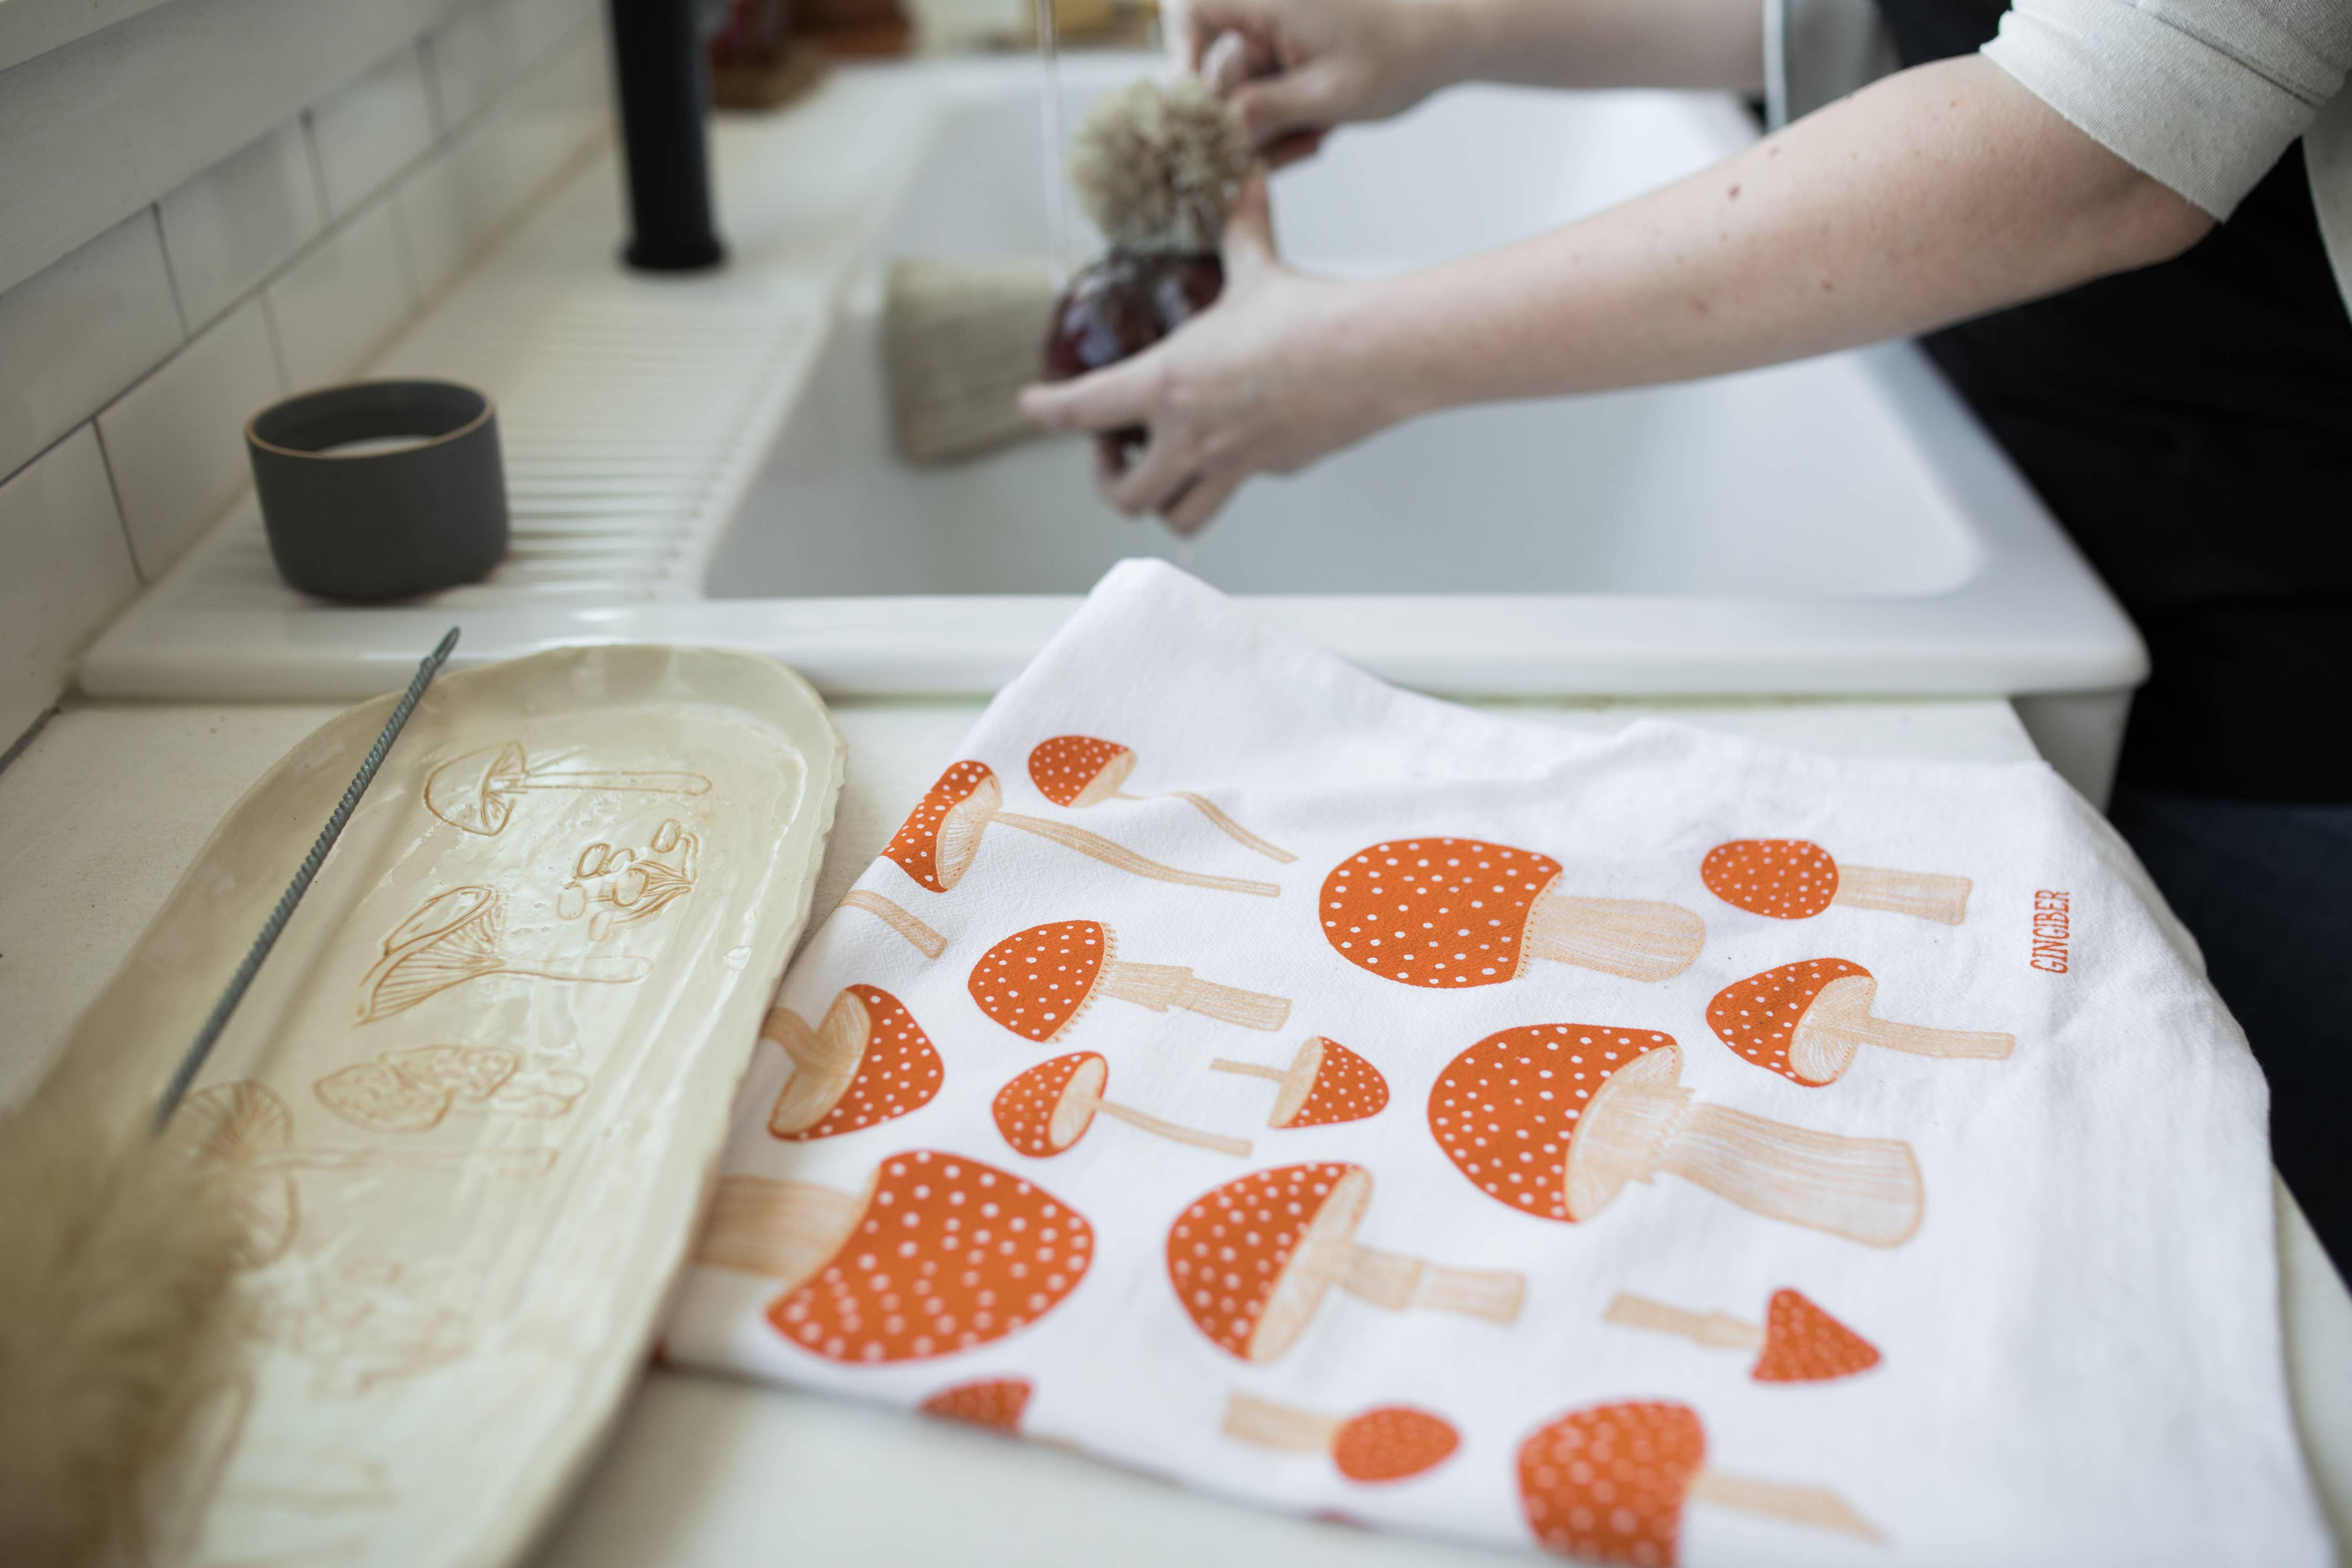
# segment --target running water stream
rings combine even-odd
[[[1057,295],[1066,284],[1073,269],[1068,254],[1068,190],[1065,162],[1065,147],[1055,0],[1034,0],[1040,71],[1040,100],[1046,226],[1046,254],[1049,280]]]

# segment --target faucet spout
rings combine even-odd
[[[714,228],[709,184],[708,141],[709,88],[696,0],[610,0],[612,40],[632,231],[624,256],[629,267],[647,271],[687,271],[716,267],[725,254]]]

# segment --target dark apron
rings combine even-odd
[[[2124,749],[2123,778],[2144,785],[2256,800],[2352,802],[2352,327],[2320,238],[2299,141],[2224,224],[2180,258],[1949,328],[1923,340],[1927,351],[2009,452],[2133,616],[2151,650],[2154,674],[2136,700]],[[1879,0],[1906,66],[1972,52],[1994,36],[2003,0]]]

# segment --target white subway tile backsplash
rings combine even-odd
[[[421,299],[434,298],[479,249],[499,222],[500,214],[484,193],[472,188],[466,172],[466,161],[460,148],[446,147],[436,151],[396,185],[392,194],[411,266],[411,276]]]
[[[428,36],[428,53],[446,128],[454,131],[474,116],[505,85],[512,81],[528,62],[528,35],[519,0],[485,0],[455,15]]]
[[[68,685],[73,660],[138,588],[186,549],[247,480],[243,423],[284,392],[350,379],[409,321],[422,298],[443,291],[609,123],[611,104],[600,0],[481,0],[276,130],[194,176],[152,207],[0,294],[0,749]]]
[[[99,416],[97,424],[136,566],[143,579],[153,581],[247,480],[249,470],[242,433],[246,421],[284,394],[260,298],[255,298],[225,318]]]
[[[429,36],[429,52],[447,129],[456,129],[599,13],[594,0],[485,0],[457,14]]]
[[[340,217],[353,212],[431,146],[435,134],[420,47],[414,44],[394,54],[364,76],[311,107],[308,114],[331,216]]]
[[[192,328],[210,321],[264,280],[322,229],[324,218],[299,122],[290,120],[164,197],[157,205],[165,251],[184,315]]]
[[[350,379],[404,319],[413,301],[402,266],[391,203],[384,199],[361,212],[289,267],[268,288],[266,295],[291,389],[299,391]]]
[[[28,727],[69,683],[74,659],[139,588],[94,431],[86,425],[0,486],[0,749]]]
[[[179,346],[183,334],[152,210],[142,212],[0,295],[0,477],[16,470],[124,390]]]

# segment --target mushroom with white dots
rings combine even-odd
[[[1841,1078],[1865,1045],[1920,1056],[1950,1060],[2001,1061],[2012,1054],[2015,1038],[2007,1033],[1940,1030],[1873,1017],[1878,982],[1868,969],[1847,959],[1828,957],[1790,963],[1750,977],[1719,991],[1706,1009],[1709,1025],[1720,1040],[1739,1057],[1806,1087],[1822,1087]]]
[[[1277,883],[1186,872],[1154,862],[1114,841],[1065,822],[1003,810],[1002,789],[992,769],[979,761],[966,760],[953,763],[919,803],[883,851],[883,857],[898,864],[918,885],[937,894],[956,888],[978,855],[985,831],[992,825],[1013,828],[1055,842],[1132,875],[1192,887],[1269,897],[1280,896]]]
[[[1185,1312],[1211,1342],[1242,1360],[1263,1364],[1283,1356],[1307,1329],[1333,1287],[1386,1310],[1440,1309],[1507,1324],[1516,1320],[1524,1298],[1525,1278],[1513,1271],[1444,1269],[1418,1259],[1373,1249],[1354,1240],[1374,1192],[1370,1172],[1351,1164],[1321,1161],[1255,1172],[1207,1193],[1180,1214],[1168,1235],[1166,1255],[1170,1281]]]
[[[1606,1322],[1675,1334],[1706,1347],[1757,1352],[1748,1376],[1761,1383],[1815,1383],[1854,1375],[1878,1365],[1883,1356],[1872,1343],[1797,1291],[1786,1287],[1774,1291],[1767,1304],[1765,1322],[1759,1324],[1717,1311],[1697,1312],[1628,1293],[1619,1293],[1604,1313]]]
[[[1163,1013],[1175,1009],[1252,1030],[1276,1030],[1288,1019],[1289,1000],[1202,980],[1187,967],[1130,962],[1116,957],[1116,935],[1103,923],[1077,919],[1029,927],[993,945],[973,967],[967,988],[982,1011],[1012,1032],[1042,1044],[1057,1040],[1101,997],[1108,997]]]
[[[1066,808],[1082,809],[1111,800],[1141,801],[1151,798],[1127,794],[1123,788],[1138,761],[1135,751],[1124,745],[1087,736],[1066,735],[1050,737],[1032,749],[1026,765],[1033,782],[1046,799]],[[1195,808],[1215,827],[1243,847],[1281,863],[1294,862],[1297,857],[1244,828],[1220,808],[1201,794],[1181,790],[1170,793]]]
[[[1906,915],[1947,925],[1962,923],[1973,883],[1968,877],[1840,863],[1822,846],[1806,840],[1738,840],[1714,846],[1702,860],[1701,879],[1719,899],[1750,913],[1783,920],[1810,919],[1834,905]]]
[[[1409,1406],[1382,1406],[1343,1418],[1276,1404],[1236,1392],[1229,1397],[1222,1431],[1235,1440],[1275,1449],[1327,1454],[1342,1476],[1358,1483],[1375,1484],[1403,1480],[1426,1473],[1452,1457],[1461,1443],[1457,1429],[1442,1416]]]
[[[1218,1058],[1210,1063],[1213,1071],[1269,1080],[1279,1086],[1266,1124],[1278,1130],[1354,1122],[1377,1114],[1389,1102],[1389,1089],[1383,1074],[1365,1058],[1328,1037],[1315,1036],[1303,1042],[1285,1068]]]
[[[1324,936],[1339,955],[1367,971],[1401,983],[1441,990],[1504,984],[1526,973],[1530,960],[1540,958],[1643,981],[1660,981],[1679,974],[1696,959],[1705,941],[1705,925],[1693,911],[1666,902],[1585,898],[1561,891],[1562,864],[1543,853],[1470,839],[1432,837],[1376,843],[1336,865],[1321,886],[1318,908]]]
[[[1650,1183],[1661,1172],[1679,1176],[1753,1212],[1884,1248],[1901,1244],[1916,1230],[1925,1208],[1916,1159],[1904,1142],[1814,1133],[1719,1105],[1698,1103],[1680,1083],[1681,1052],[1672,1036],[1648,1030],[1570,1023],[1522,1026],[1489,1035],[1449,1061],[1430,1090],[1427,1120],[1440,1148],[1478,1189],[1519,1213],[1559,1222],[1589,1221],[1612,1204],[1629,1183]]]
[[[849,1364],[880,1364],[935,1358],[992,1343],[1034,1323],[1078,1289],[1094,1260],[1094,1229],[1077,1210],[1024,1178],[960,1155],[923,1149],[887,1157],[856,1195],[816,1184],[745,1176],[723,1177],[695,1259],[699,1265],[765,1276],[783,1284],[764,1315],[784,1340],[824,1359]]]
[[[815,1029],[789,1009],[771,1009],[761,1035],[784,1051],[793,1066],[767,1122],[771,1134],[782,1140],[807,1141],[862,1130],[900,1117],[929,1103],[943,1083],[943,1067],[936,1048],[898,998],[877,987],[856,983],[837,993]]]
[[[1052,1157],[1066,1152],[1087,1134],[1097,1115],[1106,1115],[1166,1139],[1236,1156],[1246,1156],[1252,1148],[1248,1141],[1182,1126],[1105,1099],[1108,1068],[1106,1059],[1094,1052],[1076,1052],[1049,1060],[1017,1075],[1001,1089],[991,1108],[1001,1134],[1015,1151],[1034,1157]]]
[[[1883,1542],[1884,1535],[1832,1492],[1719,1472],[1706,1464],[1707,1443],[1702,1420],[1689,1406],[1672,1401],[1624,1401],[1575,1410],[1544,1426],[1523,1443],[1518,1455],[1518,1484],[1527,1523],[1538,1543],[1551,1552],[1582,1562],[1670,1568],[1678,1562],[1683,1510],[1693,1500]]]

